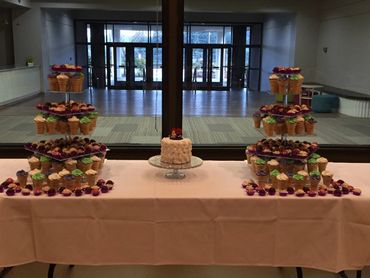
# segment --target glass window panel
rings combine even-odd
[[[114,25],[114,42],[118,42],[137,43],[146,43],[149,41],[148,30],[148,25],[120,25],[116,24],[118,25]]]
[[[248,25],[246,28],[246,45],[249,45],[250,43],[250,28]]]
[[[212,49],[212,73],[211,79],[212,77],[212,82],[219,83],[221,82],[221,49],[219,48],[215,48],[217,49]]]
[[[117,81],[121,81],[122,82],[126,81],[126,47],[117,47],[116,50],[117,68]]]
[[[151,25],[150,38],[151,43],[162,43],[162,25]]]
[[[251,48],[247,47],[245,49],[245,67],[248,67],[249,65],[249,55],[250,49]]]
[[[203,82],[203,67],[204,57],[204,53],[203,49],[199,48],[195,49],[193,49],[192,56],[192,71],[193,77],[192,81],[195,82]]]
[[[224,44],[231,44],[232,42],[232,28],[230,27],[225,27],[224,40]]]
[[[188,38],[188,34],[189,26],[184,26],[183,39],[185,40],[182,42],[186,43],[189,43]]]
[[[87,24],[87,42],[90,43],[91,41],[91,31],[90,24]]]
[[[217,26],[191,26],[191,43],[196,44],[223,44],[223,27]]]
[[[104,34],[105,42],[113,42],[113,25],[106,25],[106,27],[104,31]]]
[[[223,59],[223,82],[222,80],[223,86],[227,86],[228,76],[229,71],[228,68],[228,57],[229,51],[226,47],[225,49],[223,49],[224,54]]]
[[[154,48],[153,51],[153,81],[156,82],[161,82],[162,80],[162,48]]]
[[[146,67],[146,48],[144,47],[135,47],[134,50],[134,66],[135,64],[134,73],[134,81],[145,81],[146,71],[145,73]]]

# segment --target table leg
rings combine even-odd
[[[348,278],[348,277],[345,272],[346,271],[341,271],[338,273],[341,278]]]
[[[55,270],[56,264],[49,264],[48,274],[48,278],[53,278],[54,270]]]
[[[357,270],[356,273],[356,278],[361,278],[362,274],[362,270]]]
[[[6,274],[10,272],[10,270],[14,267],[4,267],[0,273],[0,278],[6,277],[5,276]]]
[[[297,276],[295,277],[299,278],[303,278],[303,274],[302,267],[296,267],[296,272]]]
[[[76,266],[74,265],[69,265],[69,268],[74,268]]]

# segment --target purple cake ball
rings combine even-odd
[[[268,194],[272,196],[276,194],[276,189],[273,187],[272,187],[268,189]]]
[[[254,189],[258,188],[258,184],[254,183],[251,184]]]
[[[18,186],[15,188],[15,192],[18,193],[20,193],[22,191],[22,187]]]
[[[84,188],[85,195],[86,194],[91,194],[92,190],[92,188],[91,187],[88,187]]]
[[[0,193],[3,193],[4,192],[4,188],[3,185],[0,185]]]
[[[292,195],[293,193],[294,195],[294,188],[292,187],[288,187],[287,190],[288,194]]]
[[[103,179],[99,179],[96,184],[97,186],[102,187],[100,186],[105,185],[105,181]]]
[[[308,194],[309,197],[314,197],[318,194],[314,191],[309,191]]]
[[[94,196],[98,196],[100,194],[100,190],[96,189],[93,189],[92,192],[93,197]]]
[[[15,189],[11,188],[10,188],[6,190],[6,195],[9,196],[14,196],[15,194]]]
[[[300,189],[296,191],[296,195],[297,197],[301,197],[305,196],[305,192],[302,190]]]
[[[34,193],[34,196],[40,196],[42,193],[43,192],[39,189],[35,189],[33,193]]]
[[[50,188],[47,192],[48,196],[51,197],[56,195],[56,190],[54,188]]]
[[[33,185],[32,184],[28,184],[24,187],[27,189],[31,191],[33,190]]]
[[[108,193],[109,189],[107,185],[102,185],[101,188],[101,192],[104,193]]]
[[[77,190],[76,188],[74,192],[75,196],[80,197],[78,196],[82,196],[83,192],[82,190],[78,188]]]
[[[344,195],[349,194],[350,191],[349,188],[345,187],[342,187],[342,194],[346,194]]]
[[[304,192],[307,193],[310,191],[310,188],[306,186],[304,186],[303,189]]]
[[[31,192],[32,191],[27,188],[23,188],[25,189],[22,189],[22,195],[26,196],[30,195]]]
[[[319,196],[325,196],[326,195],[326,191],[324,190],[319,190],[318,193]]]
[[[112,180],[108,180],[106,183],[106,185],[110,186],[108,185],[114,185],[114,182]]]
[[[285,190],[283,190],[279,192],[279,196],[280,196],[284,197],[288,195],[288,192]]]
[[[342,193],[340,189],[335,189],[334,193],[332,194],[337,197],[341,197],[342,195]]]
[[[266,195],[266,191],[264,190],[259,190],[258,192],[259,196],[265,196]]]
[[[333,194],[335,190],[334,188],[330,187],[329,189],[328,187],[327,193],[329,194]]]

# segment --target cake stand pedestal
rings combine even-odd
[[[179,170],[183,170],[195,168],[201,166],[203,162],[199,157],[193,156],[192,155],[191,160],[189,163],[179,164],[173,164],[165,163],[161,161],[161,157],[162,156],[158,155],[152,157],[148,159],[149,164],[155,167],[161,168],[163,169],[167,169],[171,170],[169,172],[165,174],[165,177],[169,179],[181,179],[185,178],[185,174]]]

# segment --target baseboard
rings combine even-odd
[[[43,93],[40,91],[36,91],[20,97],[15,98],[2,102],[0,102],[0,108],[5,108],[5,107],[19,103],[34,97]]]

